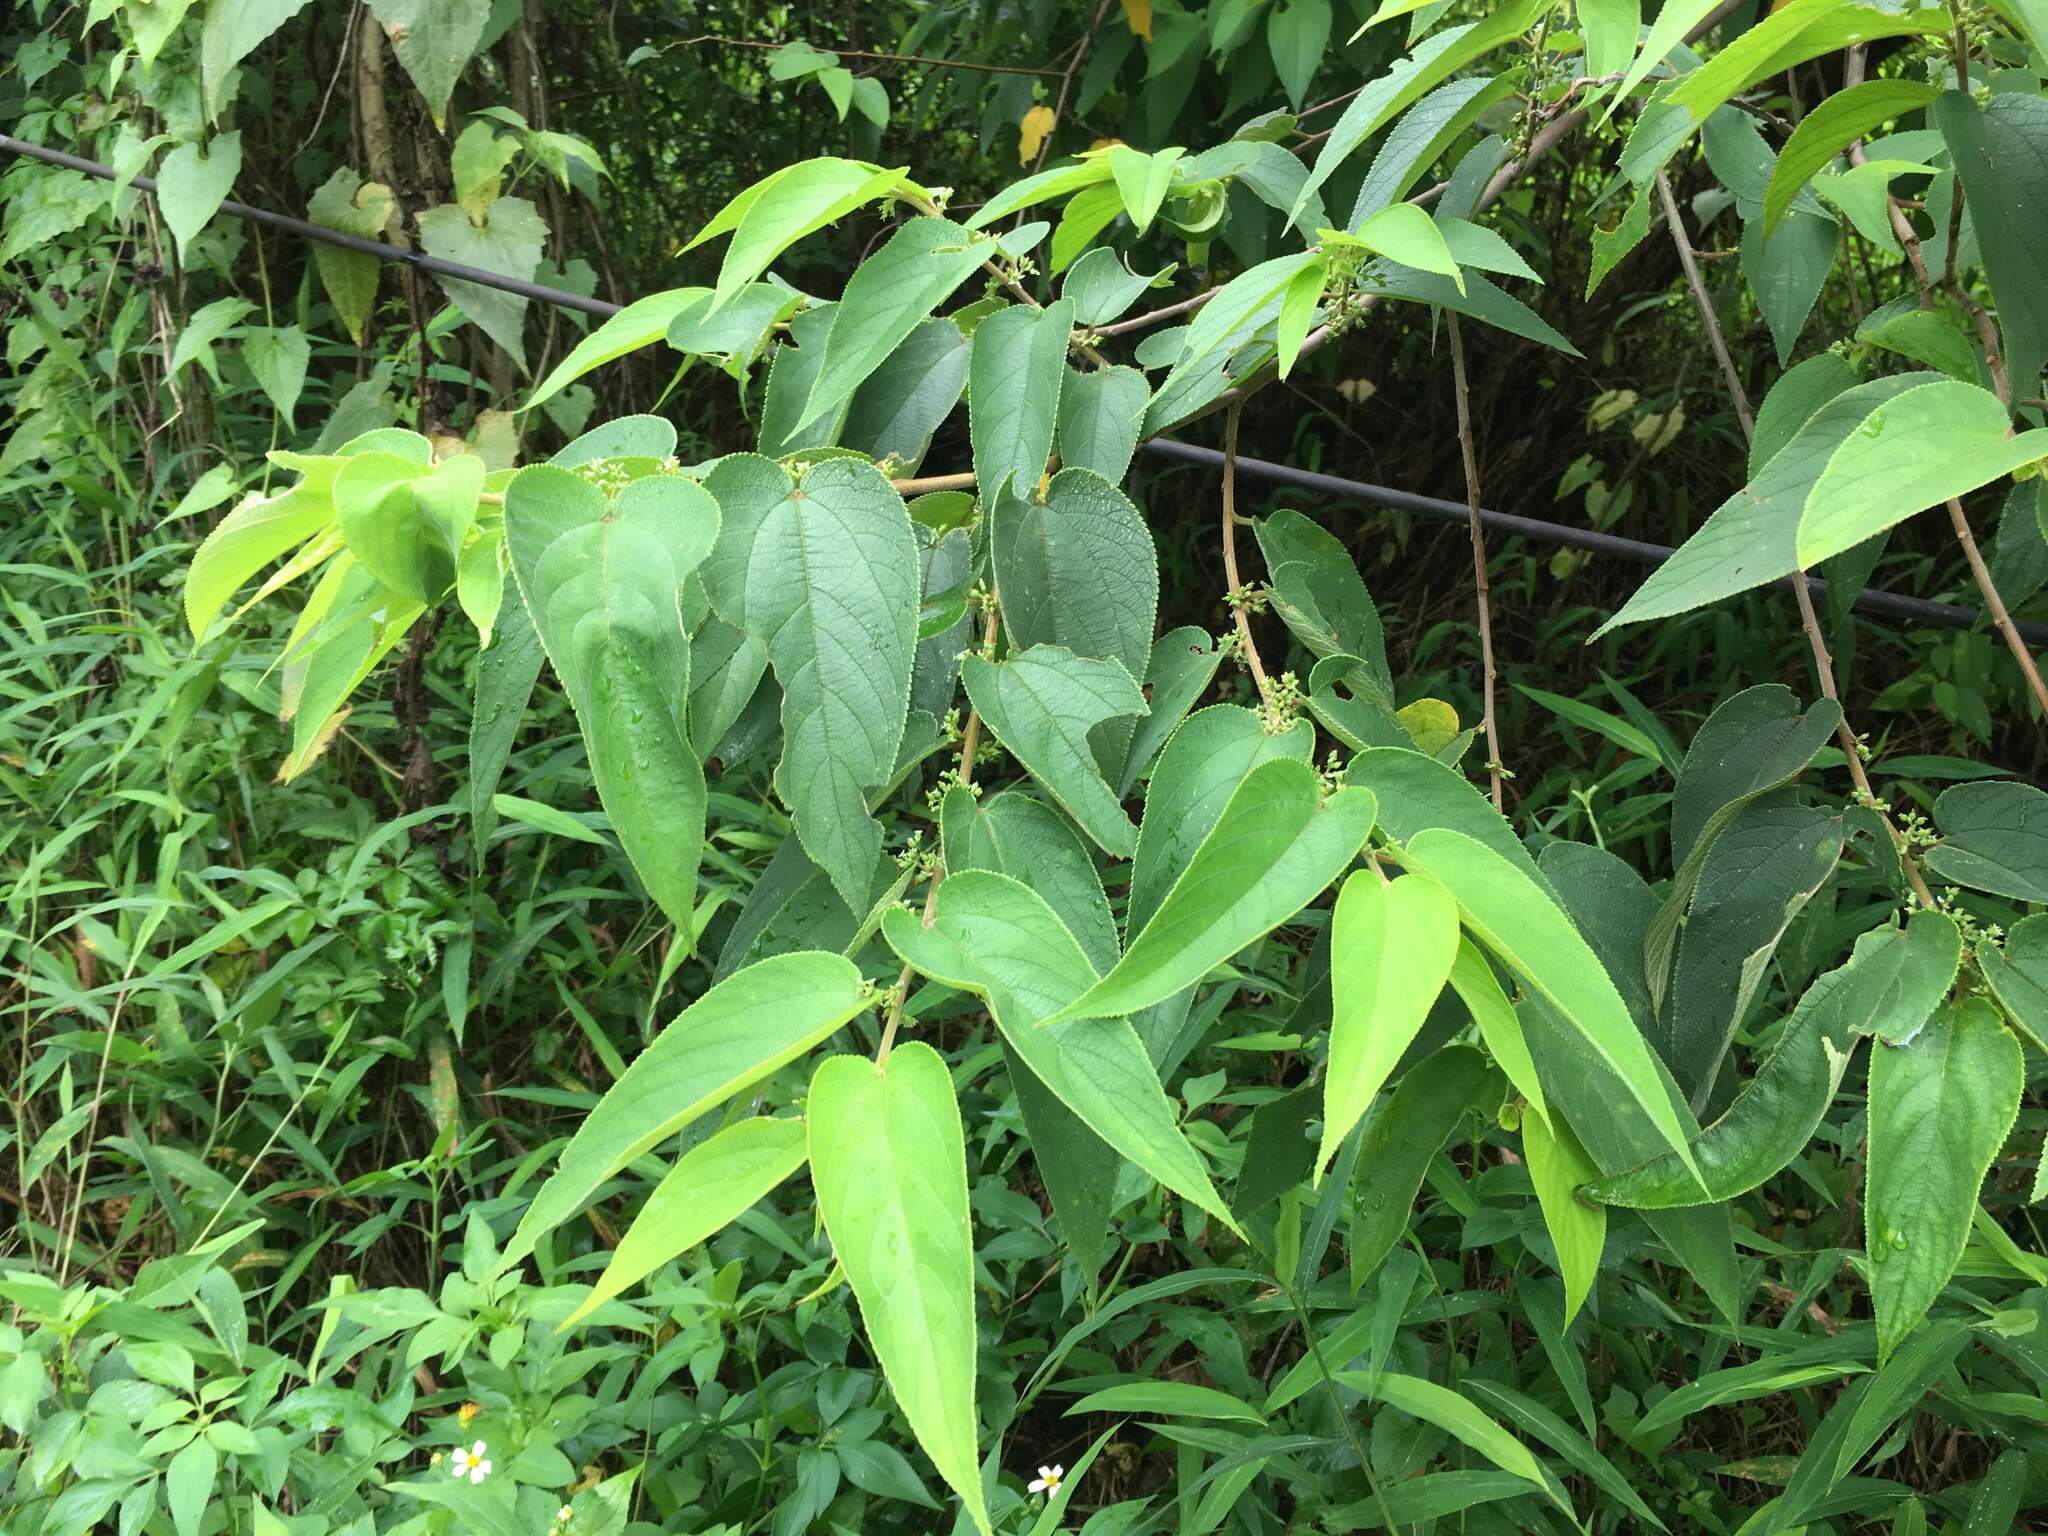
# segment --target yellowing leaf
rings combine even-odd
[[[1135,35],[1149,42],[1152,38],[1152,11],[1151,0],[1122,0],[1122,9],[1130,31]]]
[[[1020,123],[1019,160],[1022,165],[1030,165],[1057,121],[1053,109],[1042,103],[1030,108],[1024,115]]]

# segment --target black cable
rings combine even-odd
[[[424,271],[605,318],[618,314],[622,306],[397,247],[229,200],[218,211],[276,230]],[[1462,524],[1469,519],[1466,505],[1239,455],[1237,466],[1241,474],[1330,496]],[[1660,564],[1674,552],[1671,547],[1482,508],[1481,523],[1499,532],[1650,565]],[[1977,610],[1865,587],[1852,605],[1865,612],[1957,629],[1974,629],[1983,617]],[[1,134],[0,149],[105,180],[116,179],[112,167]],[[1224,456],[1217,451],[1160,437],[1143,445],[1152,454],[1219,469]],[[2015,620],[2017,631],[2030,645],[2048,645],[2048,624]],[[130,184],[153,195],[157,189],[153,178],[137,174]],[[1809,587],[1817,597],[1826,591],[1825,580],[1808,576]],[[1791,577],[1771,585],[1789,591]]]

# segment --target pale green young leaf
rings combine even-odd
[[[1549,1107],[1518,1016],[1484,955],[1469,938],[1461,936],[1447,980],[1475,1020],[1486,1050],[1517,1092],[1521,1093],[1535,1116],[1549,1123]]]
[[[1585,73],[1596,79],[1619,74],[1627,69],[1633,57],[1640,32],[1641,0],[1579,0],[1576,9],[1586,51]]]
[[[1109,147],[1106,156],[1115,185],[1136,231],[1141,234],[1148,230],[1157,215],[1184,151],[1178,148],[1167,148],[1149,154],[1119,143]]]
[[[796,1172],[807,1156],[806,1129],[803,1120],[758,1117],[732,1123],[685,1153],[657,1186],[618,1243],[589,1296],[559,1325],[564,1330],[666,1263],[711,1237]]]
[[[2022,1047],[1988,1003],[1972,998],[1933,1019],[1908,1046],[1874,1045],[1870,1073],[1865,1229],[1880,1359],[1887,1357],[1914,1330],[1944,1288],[1963,1250],[1984,1175],[2013,1127],[2023,1084]]]
[[[1716,0],[1669,0],[1658,12],[1641,47],[1608,102],[1602,121],[1612,116],[1617,107],[1633,93],[1637,87],[1685,38],[1714,8]]]
[[[1356,233],[1359,240],[1373,250],[1418,270],[1437,272],[1452,279],[1461,293],[1465,291],[1462,274],[1437,226],[1425,210],[1408,203],[1396,203],[1366,217]]]
[[[1376,1380],[1362,1379],[1363,1372],[1335,1372],[1338,1383],[1363,1391],[1369,1383],[1374,1398],[1443,1430],[1507,1472],[1537,1485],[1553,1502],[1570,1509],[1531,1451],[1468,1400],[1456,1392],[1425,1379],[1394,1372],[1382,1372]]]
[[[1324,259],[1318,252],[1306,251],[1269,259],[1232,278],[1198,311],[1186,331],[1170,377],[1162,392],[1178,377],[1185,376],[1226,342],[1239,328],[1284,292],[1299,273],[1323,265]]]
[[[1288,757],[1258,763],[1240,783],[1212,829],[1117,966],[1065,1012],[1073,1018],[1126,1015],[1169,998],[1306,906],[1345,869],[1371,832],[1376,807],[1372,793],[1353,787],[1340,788],[1325,798],[1314,770]]]
[[[1066,1409],[1066,1417],[1084,1413],[1144,1414],[1162,1417],[1264,1423],[1264,1417],[1250,1403],[1218,1389],[1180,1381],[1125,1382],[1090,1393]]]
[[[996,664],[976,655],[961,661],[962,679],[971,702],[988,728],[1092,839],[1113,855],[1129,858],[1135,849],[1136,832],[1097,763],[1089,742],[1090,732],[1106,721],[1145,714],[1147,707],[1141,689],[1121,662],[1080,657],[1064,647],[1041,644]]]
[[[775,174],[739,195],[690,242],[690,248],[730,229],[733,235],[722,263],[711,306],[715,311],[756,279],[791,245],[873,200],[910,186],[903,170],[885,170],[865,163],[827,157],[803,162]]]
[[[809,1155],[820,1215],[860,1308],[863,1325],[891,1387],[920,1444],[983,1536],[991,1536],[980,1476],[975,1395],[977,1335],[964,1137],[953,1085],[943,1058],[919,1040],[900,1045],[882,1065],[849,1055],[828,1058],[813,1075],[807,1109]]]
[[[1944,31],[1948,20],[1937,7],[1905,6],[1896,8],[1844,3],[1840,0],[1788,0],[1722,47],[1698,69],[1688,74],[1668,96],[1669,103],[1689,111],[1695,123],[1704,122],[1717,107],[1757,82],[1818,56],[1888,36]]]
[[[261,568],[335,527],[332,494],[333,481],[344,461],[338,458],[312,460],[302,480],[274,496],[249,498],[220,520],[193,555],[183,589],[183,606],[195,643],[205,640],[231,596]]]
[[[687,734],[690,647],[680,612],[682,585],[711,548],[719,529],[719,504],[696,482],[661,474],[633,480],[612,500],[588,480],[555,465],[540,465],[521,472],[505,491],[505,531],[511,565],[543,647],[575,710],[599,796],[634,868],[684,945],[690,943],[706,797],[702,763]]]
[[[1556,1249],[1565,1286],[1565,1324],[1567,1328],[1591,1291],[1605,1242],[1607,1221],[1605,1207],[1582,1200],[1577,1191],[1600,1172],[1561,1116],[1550,1123],[1539,1115],[1522,1120],[1523,1149],[1544,1221]]]
[[[228,196],[241,169],[243,158],[241,132],[237,130],[214,136],[203,146],[190,142],[179,145],[166,156],[157,173],[157,201],[181,259],[186,259],[191,242],[202,232]]]
[[[870,1004],[857,969],[842,956],[801,950],[768,958],[724,978],[691,1003],[639,1054],[584,1121],[562,1154],[556,1171],[538,1191],[500,1257],[500,1271],[529,1255],[540,1238],[577,1214],[613,1175],[703,1114],[818,1045]]]
[[[1408,876],[1389,882],[1376,870],[1358,870],[1344,882],[1332,915],[1331,948],[1332,1015],[1324,1083],[1322,1140],[1315,1167],[1317,1180],[1415,1039],[1450,974],[1459,946],[1458,911],[1448,891],[1428,877]]]
[[[1090,187],[1113,182],[1113,172],[1106,155],[1091,155],[1072,164],[1053,168],[1025,178],[1006,188],[976,210],[967,222],[970,229],[985,229],[1012,213],[1045,201]]]
[[[1318,261],[1296,272],[1283,291],[1276,332],[1276,366],[1279,378],[1285,379],[1297,358],[1320,305],[1327,276],[1327,261]]]
[[[635,301],[604,321],[575,345],[528,397],[521,410],[530,410],[546,402],[568,385],[603,364],[663,339],[676,316],[704,299],[710,290],[700,287],[687,287],[654,294]]]
[[[1411,837],[1401,857],[1404,864],[1435,877],[1456,899],[1467,927],[1535,992],[1544,998],[1619,1078],[1666,1142],[1692,1167],[1685,1125],[1627,1008],[1596,956],[1561,909],[1510,861],[1463,832],[1436,826]]]

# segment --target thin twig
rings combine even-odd
[[[1953,529],[1994,623],[2020,667],[2043,713],[2044,720],[2048,720],[2048,690],[2029,650],[2018,633],[1989,572],[1960,501],[1952,496],[1947,503]]]
[[[1499,739],[1495,704],[1496,672],[1490,610],[1490,587],[1484,531],[1480,516],[1481,487],[1470,409],[1468,380],[1458,316],[1447,309],[1448,335],[1452,355],[1458,427],[1466,487],[1476,584],[1478,622],[1483,673],[1483,728],[1486,739],[1491,798],[1496,811],[1504,810],[1503,781],[1503,756]]]
[[[1270,714],[1275,704],[1273,689],[1262,664],[1252,633],[1243,589],[1240,582],[1236,548],[1235,486],[1238,431],[1241,403],[1232,403],[1226,417],[1224,459],[1222,474],[1222,512],[1221,535],[1227,585],[1227,601],[1233,610],[1242,651],[1263,703]]]
[[[1064,117],[1074,75],[1114,0],[1101,0],[1096,13],[1059,75],[1061,82],[1053,109],[1053,121],[1041,139],[1033,168],[1033,174],[1043,170],[1051,149],[1055,132]]]
[[[1705,320],[1712,349],[1720,366],[1746,440],[1754,438],[1755,422],[1752,410],[1697,264],[1691,242],[1685,231],[1667,175],[1660,171],[1655,179],[1668,228],[1685,277],[1697,307]]]
[[[839,57],[992,73],[1056,77],[1060,72],[1057,68],[1008,65],[849,49],[835,47],[818,51],[832,53]],[[726,47],[777,50],[789,46],[788,42],[745,40],[703,35],[678,40],[669,47],[679,47],[710,44]]]

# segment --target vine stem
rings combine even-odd
[[[1222,509],[1221,536],[1229,603],[1233,610],[1242,650],[1264,706],[1270,712],[1274,706],[1273,688],[1264,668],[1253,637],[1240,579],[1237,557],[1235,494],[1237,447],[1241,402],[1232,402],[1226,415],[1224,461],[1222,472]]]
[[[906,964],[899,973],[876,1056],[877,1068],[885,1066],[900,1025],[914,967]],[[971,707],[962,729],[959,759],[958,783],[964,788],[971,786],[980,730],[980,718]],[[938,862],[934,866],[923,909],[922,922],[927,929],[933,925],[939,888],[946,875],[941,842]],[[988,605],[982,643],[984,652],[992,652],[996,642],[999,620],[999,606],[993,595]]]
[[[1993,581],[1959,499],[1949,497],[1947,504],[1953,529],[1994,623],[2020,667],[2043,714],[2044,720],[2048,720],[2048,690],[2031,654],[2016,628]]]
[[[1719,362],[1747,443],[1754,440],[1755,424],[1746,394],[1730,357],[1717,313],[1704,286],[1667,178],[1660,172],[1657,181],[1667,225],[1714,352]],[[1862,761],[1861,745],[1844,712],[1840,712],[1836,731],[1852,781],[1862,802],[1875,810],[1887,828],[1913,892],[1930,909],[1936,905],[1913,857],[1911,847],[1874,792]],[[1812,598],[1809,582],[1803,570],[1790,582],[1822,695],[1841,709],[1832,658]]]
[[[1491,799],[1496,811],[1504,811],[1503,779],[1504,767],[1496,715],[1496,668],[1490,609],[1490,586],[1484,530],[1480,515],[1481,486],[1470,409],[1468,377],[1458,316],[1446,309],[1455,385],[1457,418],[1466,489],[1475,576],[1477,609],[1483,674],[1483,729],[1486,736]]]

